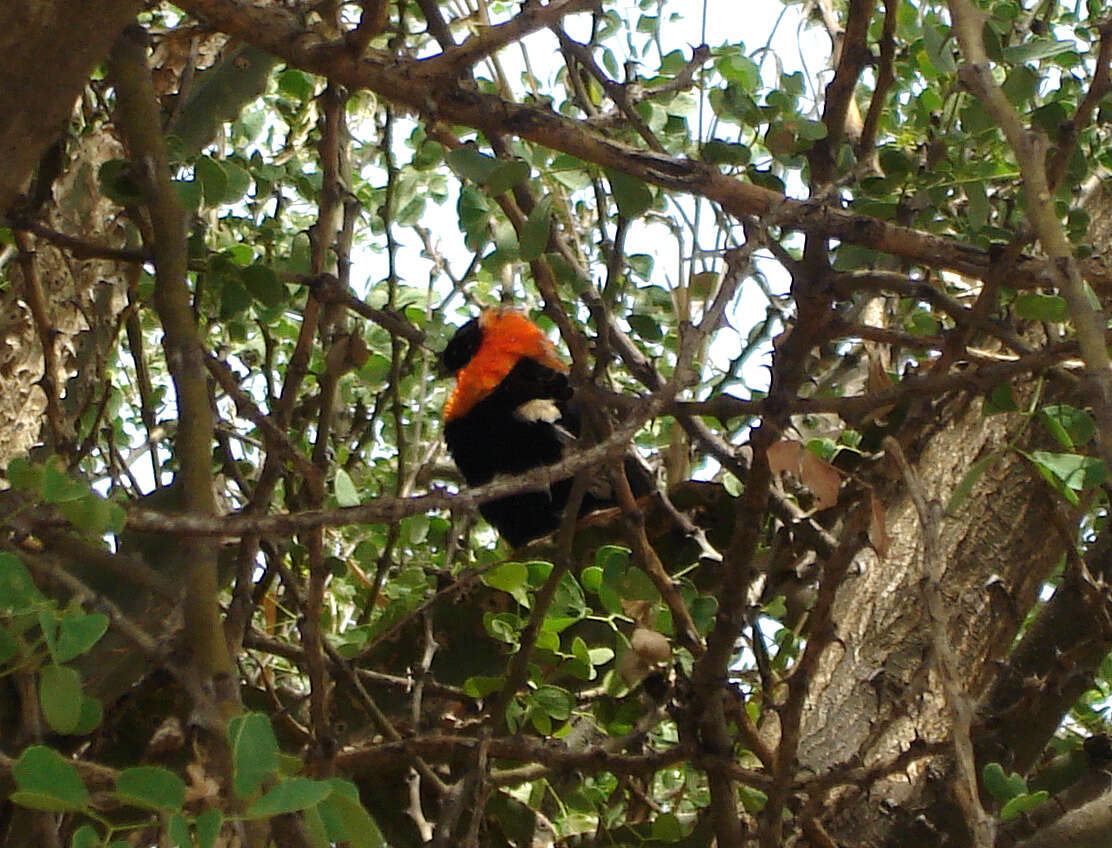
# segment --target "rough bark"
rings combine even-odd
[[[916,740],[946,740],[951,730],[938,677],[930,662],[932,653],[921,589],[923,575],[921,529],[911,500],[903,493],[887,511],[888,530],[893,542],[887,558],[881,562],[871,551],[859,557],[860,573],[844,582],[834,611],[837,639],[826,652],[810,691],[800,752],[801,766],[821,773],[840,764],[862,763],[870,766],[889,761]],[[957,515],[942,522],[941,542],[945,568],[943,591],[951,607],[950,636],[959,657],[966,693],[977,700],[999,673],[999,646],[1010,644],[1046,576],[1060,558],[1065,543],[1053,530],[1056,501],[1025,460],[1013,451],[1004,451],[1021,423],[1019,415],[983,416],[980,402],[958,398],[939,423],[937,432],[924,446],[917,465],[925,490],[943,504],[974,462],[1000,451],[999,459],[988,468]],[[906,828],[920,808],[949,795],[945,780],[951,768],[949,756],[921,760],[879,782],[866,795],[846,786],[839,801],[828,809],[830,831],[839,841],[860,846],[934,844],[938,833],[914,834]],[[891,843],[894,827],[899,841]]]
[[[67,440],[81,437],[73,427],[87,413],[97,419],[105,401],[106,382],[103,377],[108,351],[116,342],[113,327],[124,300],[126,281],[119,262],[87,257],[52,244],[49,239],[25,233],[26,256],[22,262],[13,249],[7,257],[14,285],[0,295],[0,315],[3,321],[3,342],[0,346],[0,456],[0,466],[37,444],[45,427],[46,391],[56,393],[60,408],[59,423]],[[119,143],[103,129],[78,138],[69,152],[70,166],[54,185],[40,220],[52,231],[79,236],[85,242],[123,247],[127,238],[126,224],[117,218],[118,207],[100,193],[96,173],[103,162],[123,155]],[[30,307],[28,262],[33,263],[50,327],[37,327]],[[44,380],[44,345],[54,345],[58,369],[54,383]]]

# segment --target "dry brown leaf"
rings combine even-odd
[[[798,477],[800,473],[800,454],[805,448],[800,442],[793,440],[781,439],[769,447],[767,451],[767,458],[771,472],[775,475],[787,470]]]
[[[880,356],[871,346],[866,346],[868,369],[866,384],[867,393],[873,394],[890,388],[895,384],[885,369]],[[869,411],[863,419],[868,422],[881,420],[894,408],[895,404],[889,404]]]
[[[278,613],[278,607],[277,602],[272,592],[268,592],[263,596],[262,609],[266,632],[273,633],[277,627]]]
[[[841,482],[841,473],[834,466],[820,458],[810,450],[803,449],[800,464],[800,481],[809,488],[815,496],[817,509],[821,510],[833,506],[837,503]]]
[[[890,543],[890,538],[887,533],[886,526],[886,515],[883,505],[873,492],[870,492],[870,518],[868,532],[869,541],[881,560],[886,558]]]
[[[774,475],[785,471],[789,472],[815,495],[815,508],[820,510],[836,505],[842,477],[840,470],[823,460],[796,440],[782,439],[768,448],[767,454],[770,470]]]

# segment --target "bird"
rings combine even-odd
[[[500,476],[516,475],[559,461],[580,434],[579,406],[568,376],[568,368],[545,333],[516,307],[487,308],[456,331],[441,353],[441,371],[456,378],[443,410],[445,445],[468,486],[480,486]],[[571,491],[572,479],[567,477],[540,490],[509,495],[481,504],[480,513],[514,548],[547,534],[558,528]],[[624,462],[635,498],[655,489],[649,469],[632,454]],[[593,483],[583,497],[579,515],[617,505],[603,484]]]

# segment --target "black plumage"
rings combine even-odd
[[[522,354],[494,388],[462,413],[448,415],[444,428],[447,447],[468,485],[480,486],[500,476],[516,475],[559,461],[581,432],[577,403],[566,373]],[[480,513],[515,547],[551,532],[558,527],[571,492],[573,478],[566,478],[538,491],[515,494],[481,504]],[[487,334],[499,332],[477,319],[466,323],[453,337],[442,354],[443,369],[457,375],[472,363],[483,345],[492,341]],[[614,505],[607,481],[601,480],[585,494],[579,511],[580,515]],[[630,456],[625,465],[635,495],[644,494],[653,488],[650,476],[640,461]]]

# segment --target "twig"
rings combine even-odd
[[[389,0],[363,0],[362,4],[363,8],[359,23],[355,29],[347,33],[345,37],[348,45],[354,54],[358,56],[363,54],[372,40],[386,29],[390,4]]]
[[[856,120],[860,120],[853,99],[856,87],[868,56],[867,31],[876,0],[849,0],[845,30],[834,34],[836,64],[834,76],[827,87],[823,113],[823,122],[828,129],[828,135],[815,144],[811,158],[813,174],[812,181],[816,187],[829,183],[833,176],[834,154],[846,134],[851,105]]]
[[[314,277],[301,278],[301,281],[309,285],[314,297],[322,303],[341,305],[381,326],[393,335],[404,339],[415,345],[424,346],[426,336],[424,332],[409,322],[404,316],[370,306],[358,298],[332,274],[325,273]]]
[[[1002,131],[1017,159],[1025,187],[1027,217],[1049,259],[1048,266],[1050,276],[1066,302],[1086,367],[1087,389],[1097,426],[1098,447],[1106,466],[1112,467],[1112,361],[1107,350],[1106,321],[1100,309],[1088,302],[1082,273],[1055,209],[1054,198],[1045,163],[1046,139],[1026,128],[992,75],[982,36],[985,13],[975,9],[967,0],[948,0],[955,31],[966,61],[959,70],[959,79],[975,93]]]
[[[140,250],[129,250],[94,244],[58,231],[36,221],[17,219],[9,223],[14,232],[25,231],[68,251],[77,259],[104,259],[140,265],[151,261],[153,257]]]
[[[40,277],[33,246],[25,234],[16,230],[13,235],[18,249],[26,298],[39,339],[43,358],[43,370],[39,384],[45,396],[47,420],[51,446],[55,452],[64,456],[68,452],[70,440],[67,436],[60,401],[60,372],[56,344],[57,333],[49,314],[47,301]]]
[[[350,87],[368,89],[446,123],[463,124],[498,133],[513,133],[524,139],[604,167],[618,169],[649,183],[682,192],[696,193],[721,206],[726,213],[738,217],[777,214],[785,228],[811,232],[977,277],[987,273],[993,262],[991,251],[841,209],[833,202],[798,201],[722,173],[707,163],[638,150],[612,140],[546,108],[513,102],[457,86],[436,87],[435,98],[426,82],[435,67],[426,63],[367,56],[356,62],[346,44],[321,43],[319,36],[309,33],[295,16],[280,7],[251,5],[239,0],[182,0],[181,7],[209,20],[220,29],[271,52],[299,68],[325,75]],[[1047,263],[1042,258],[1024,257],[1010,282],[1016,289],[1042,284],[1048,279]],[[1093,286],[1112,286],[1112,273],[1090,258],[1080,263]],[[435,6],[426,0],[422,9]]]
[[[545,7],[535,3],[527,4],[520,13],[504,23],[485,28],[478,34],[467,39],[460,45],[445,48],[442,53],[423,62],[423,71],[434,76],[456,77],[496,51],[528,34],[552,25],[567,15],[593,7],[598,0],[551,0]]]
[[[562,49],[580,63],[598,82],[640,136],[652,150],[663,153],[665,149],[634,107],[626,86],[611,79],[596,62],[587,45],[580,44],[567,36],[562,27],[556,26],[551,29],[559,40]],[[591,102],[584,98],[585,103]]]
[[[266,442],[268,455],[276,454],[288,460],[304,478],[316,486],[323,486],[320,470],[292,444],[284,432],[277,427],[273,420],[257,407],[249,395],[239,388],[238,381],[227,364],[211,355],[205,355],[204,363],[208,370],[235,404],[238,414],[249,420],[259,428]]]
[[[170,643],[161,644],[134,622],[109,598],[95,591],[66,569],[50,561],[47,557],[29,552],[5,542],[0,546],[17,556],[33,572],[45,579],[64,587],[75,596],[88,601],[108,616],[113,626],[145,655],[160,660],[168,654]]]
[[[887,106],[887,94],[895,80],[894,68],[895,54],[895,35],[899,5],[897,0],[884,0],[885,9],[883,30],[879,41],[880,59],[876,72],[876,83],[863,124],[858,154],[861,160],[869,159],[875,150],[877,133],[880,119]]]
[[[1094,110],[1101,102],[1112,88],[1112,77],[1110,77],[1110,63],[1112,63],[1112,19],[1107,19],[1096,26],[1100,36],[1100,44],[1095,64],[1094,74],[1088,90],[1079,104],[1071,122],[1066,125],[1068,132],[1063,130],[1063,138],[1059,139],[1056,149],[1047,167],[1047,182],[1052,189],[1058,187],[1082,132],[1091,122]]]

